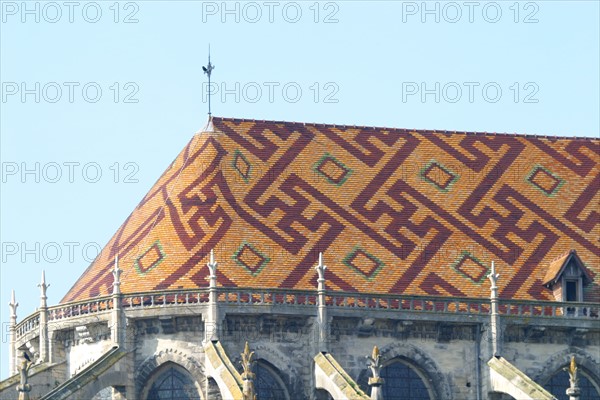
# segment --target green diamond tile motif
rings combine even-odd
[[[236,263],[246,269],[254,276],[258,275],[260,272],[271,259],[265,255],[249,243],[244,242],[238,249],[235,253],[233,257]]]
[[[448,192],[453,184],[458,180],[459,176],[448,169],[438,162],[432,159],[420,172],[421,178],[431,184],[439,190],[444,192]]]
[[[542,166],[536,164],[526,179],[528,182],[547,196],[552,196],[556,194],[564,182],[560,177]]]
[[[134,266],[139,274],[144,275],[156,267],[164,260],[165,256],[160,241],[157,240],[142,254],[134,260]]]
[[[356,247],[344,258],[343,263],[363,275],[365,278],[369,280],[373,279],[384,265],[383,262],[360,247]]]
[[[313,167],[313,170],[326,179],[329,183],[340,186],[347,180],[352,173],[352,169],[348,168],[341,162],[331,155],[327,153],[322,157],[321,157]]]

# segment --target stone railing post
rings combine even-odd
[[[38,362],[45,362],[49,361],[49,355],[48,348],[49,344],[48,333],[48,318],[47,295],[47,288],[51,285],[46,284],[45,275],[45,271],[42,271],[41,282],[37,285],[40,289],[40,298],[39,321],[39,358]]]
[[[381,386],[383,385],[384,379],[380,377],[381,363],[380,354],[377,346],[374,346],[373,351],[371,356],[366,356],[368,362],[367,367],[371,369],[372,376],[368,378],[368,383],[371,388],[371,400],[383,400],[383,394]]]
[[[218,324],[219,320],[217,284],[217,275],[216,275],[218,264],[214,258],[214,251],[211,249],[209,261],[206,266],[209,268],[209,301],[207,317],[204,324],[205,330],[205,341],[215,341],[219,340],[219,328]]]
[[[327,268],[323,261],[323,256],[320,251],[318,264],[315,268],[318,273],[318,287],[317,291],[318,299],[318,320],[317,318],[319,332],[318,333],[319,337],[318,338],[319,348],[318,350],[323,352],[327,351],[327,314],[326,303],[325,272]]]
[[[115,257],[114,269],[112,272],[114,278],[113,283],[112,299],[113,305],[111,312],[111,340],[121,348],[125,347],[125,337],[126,321],[125,323],[122,307],[122,295],[120,287],[121,283],[120,277],[122,272],[118,264],[118,254]]]
[[[492,351],[494,357],[499,356],[501,349],[500,323],[499,319],[498,304],[498,292],[497,281],[500,275],[496,273],[495,268],[493,260],[491,266],[491,271],[488,276],[490,280],[491,284],[491,294],[490,298],[491,304],[491,319],[490,330],[492,345]]]
[[[19,304],[15,301],[15,292],[16,291],[12,290],[11,295],[11,300],[9,303],[10,310],[9,325],[9,346],[8,350],[9,364],[9,376],[11,376],[18,373],[17,367],[16,350],[16,324],[17,316],[16,311]]]

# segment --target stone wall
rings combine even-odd
[[[364,384],[368,375],[365,356],[377,345],[380,349],[384,365],[399,358],[417,370],[436,399],[485,399],[489,396],[487,362],[491,357],[491,345],[488,339],[486,324],[430,321],[425,319],[413,320],[401,320],[342,317],[330,318],[327,348],[354,381]],[[303,316],[229,314],[223,321],[220,332],[220,340],[233,365],[241,371],[239,362],[244,343],[248,341],[258,361],[266,363],[277,373],[292,399],[315,398],[313,357],[318,353],[316,318]],[[502,355],[519,369],[535,379],[547,379],[568,361],[567,354],[575,354],[588,369],[599,368],[592,355],[599,353],[600,331],[587,329],[579,330],[566,326],[546,327],[504,324]],[[204,360],[202,323],[195,324],[186,318],[166,322],[163,317],[135,321],[135,352],[136,386],[141,394],[153,373],[164,362],[170,360],[196,372],[192,374],[203,389],[203,395],[215,392],[215,387],[206,378],[202,367]]]
[[[328,317],[326,349],[354,381],[364,386],[368,375],[365,356],[370,355],[375,344],[380,348],[383,365],[398,359],[410,365],[422,379],[434,398],[441,400],[503,398],[500,394],[490,394],[487,362],[492,356],[488,322],[481,319],[444,320],[434,314],[405,315],[396,313],[366,315],[364,311]],[[275,372],[287,391],[290,399],[314,399],[327,398],[326,394],[315,389],[313,359],[319,351],[317,318],[313,315],[296,313],[279,314],[263,313],[245,313],[232,311],[220,320],[219,339],[232,364],[241,372],[240,355],[247,340],[256,360]],[[141,400],[154,378],[165,364],[174,363],[186,369],[196,381],[204,398],[215,398],[218,389],[215,382],[206,376],[204,346],[205,330],[202,316],[197,314],[170,316],[166,309],[156,313],[151,310],[127,321],[126,350],[129,354],[117,373],[126,376],[130,385],[118,389],[121,397],[130,400]],[[600,329],[591,324],[579,323],[568,318],[527,320],[505,318],[501,324],[501,355],[517,368],[542,385],[570,361],[570,355],[575,355],[579,365],[598,382],[600,373]],[[33,400],[45,390],[50,390],[99,356],[113,345],[103,327],[91,323],[86,325],[89,336],[83,328],[51,332],[52,357],[57,365],[30,378],[37,391],[31,395]],[[17,399],[16,383],[5,381],[0,391],[3,399]],[[100,380],[95,390],[110,384],[111,379]]]

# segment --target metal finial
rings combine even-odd
[[[215,66],[211,64],[210,57],[210,45],[209,43],[208,62],[208,63],[206,67],[203,66],[202,68],[205,74],[207,74],[208,78],[208,102],[209,110],[208,114],[210,118],[211,115],[211,93],[212,89],[211,84],[211,75],[212,71],[215,67]]]

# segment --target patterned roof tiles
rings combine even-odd
[[[113,259],[118,253],[123,293],[208,286],[207,255],[212,248],[219,263],[218,281],[221,286],[264,287],[316,289],[316,273],[313,268],[321,250],[328,266],[326,277],[328,290],[480,297],[490,296],[486,276],[493,259],[500,274],[500,297],[509,298],[552,300],[552,293],[542,284],[552,260],[574,248],[594,279],[586,292],[587,300],[600,300],[600,211],[600,140],[499,134],[437,132],[398,129],[213,118],[211,132],[197,133],[172,163],[61,302],[84,299],[111,293]]]

